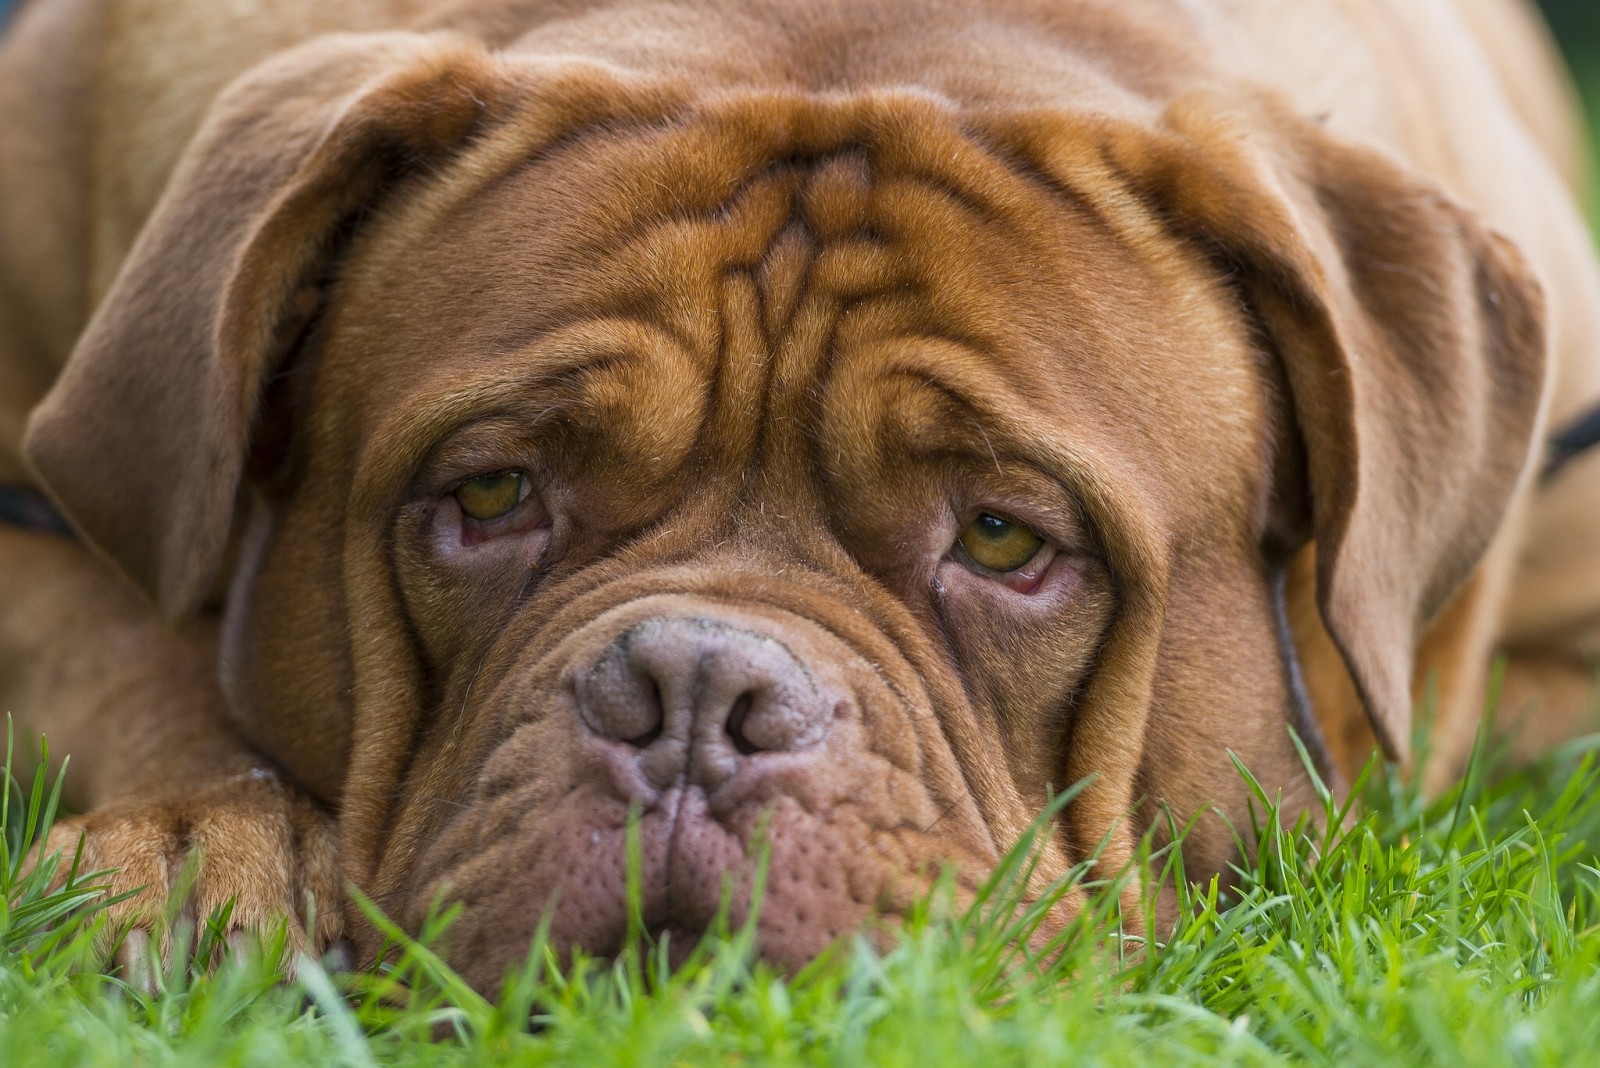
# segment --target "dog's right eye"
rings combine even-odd
[[[521,472],[510,471],[483,476],[459,484],[453,494],[464,515],[474,520],[485,522],[504,517],[512,512],[531,493],[531,483]]]
[[[985,513],[969,524],[962,532],[958,540],[960,547],[981,567],[999,573],[1015,572],[1036,558],[1045,543],[1039,535],[1022,525]]]

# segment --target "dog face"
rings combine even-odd
[[[589,138],[483,185],[436,185],[349,252],[307,388],[305,470],[290,477],[255,585],[259,601],[236,651],[287,650],[254,666],[236,697],[282,707],[272,690],[319,639],[279,606],[306,600],[305,574],[336,536],[361,574],[324,585],[348,598],[385,595],[372,624],[404,642],[353,681],[356,700],[415,663],[418,744],[393,770],[369,780],[377,887],[421,905],[447,887],[471,906],[457,933],[465,959],[497,975],[551,901],[556,938],[608,951],[623,933],[624,830],[630,805],[641,810],[647,922],[693,934],[715,913],[724,877],[743,879],[747,844],[764,820],[773,860],[761,940],[768,955],[801,962],[873,910],[895,911],[947,860],[978,879],[1067,777],[1075,715],[1123,601],[1154,595],[1117,576],[1170,568],[1171,536],[1210,560],[1211,581],[1195,591],[1229,613],[1218,651],[1192,657],[1252,682],[1263,762],[1285,763],[1284,692],[1274,628],[1251,521],[1266,515],[1267,393],[1246,335],[1201,257],[1144,263],[1090,214],[1007,173],[927,117],[901,141],[870,133],[908,111],[899,101],[833,119],[848,136],[794,162],[792,143],[748,144],[756,110],[668,131]],[[1218,346],[1177,395],[1154,379],[1197,333]],[[927,169],[952,150],[982,171],[978,180]],[[1224,427],[1184,417],[1183,403],[1233,411]],[[1139,443],[1164,436],[1179,461],[1151,464]],[[1157,313],[1194,291],[1205,295],[1173,317]],[[689,173],[703,200],[683,203]]]
[[[1484,546],[1523,463],[1487,443],[1530,436],[1542,369],[1536,292],[1508,251],[1388,163],[1330,145],[1269,109],[1212,100],[1173,106],[1159,128],[1036,113],[975,117],[915,94],[690,96],[589,71],[517,72],[480,54],[399,36],[311,48],[255,75],[221,102],[30,436],[31,456],[84,529],[166,604],[185,611],[209,582],[243,480],[253,501],[229,598],[225,675],[240,728],[312,791],[338,805],[346,874],[411,925],[439,895],[465,904],[451,950],[469,980],[492,988],[548,912],[557,944],[609,953],[623,936],[629,813],[638,813],[645,924],[690,941],[730,890],[735,921],[747,906],[753,841],[772,851],[759,945],[774,960],[798,964],[872,914],[894,915],[948,863],[969,890],[1060,787],[1094,776],[1044,853],[1043,879],[1096,852],[1117,866],[1154,808],[1245,810],[1230,751],[1293,801],[1311,799],[1287,729],[1298,704],[1280,591],[1284,565],[1314,535],[1324,616],[1385,739],[1399,748],[1415,636]],[[73,479],[85,455],[141,456],[113,497]],[[1190,870],[1222,870],[1232,841],[1218,821],[1191,838]],[[220,283],[168,306],[152,298],[152,279],[205,274],[210,256]],[[1441,474],[1420,456],[1434,441],[1471,442]],[[126,411],[130,382],[169,411]],[[1240,127],[1290,132],[1243,147]],[[1400,226],[1365,220],[1387,196]],[[194,359],[128,353],[161,343]],[[253,144],[268,114],[277,143]]]

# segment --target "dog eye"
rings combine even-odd
[[[968,556],[981,567],[995,572],[1006,573],[1018,570],[1035,558],[1044,546],[1044,541],[1040,536],[1023,526],[989,514],[981,514],[961,532],[957,542]]]
[[[483,476],[463,483],[454,490],[453,495],[465,515],[474,520],[488,521],[504,517],[514,510],[531,493],[531,484],[524,474],[512,471]]]

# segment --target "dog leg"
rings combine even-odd
[[[1529,539],[1520,560],[1500,644],[1507,663],[1497,719],[1497,730],[1508,737],[1514,757],[1528,759],[1566,740],[1600,729],[1600,564],[1595,552],[1600,543],[1600,451],[1583,454],[1536,492]]]
[[[148,982],[150,931],[193,855],[199,869],[187,906],[189,919],[203,919],[232,899],[231,928],[237,933],[286,921],[294,948],[318,951],[338,935],[341,922],[334,827],[330,815],[238,739],[228,724],[217,680],[216,625],[201,620],[178,632],[166,627],[123,579],[77,544],[53,536],[0,528],[0,706],[16,714],[24,740],[43,732],[56,755],[71,755],[67,800],[85,814],[63,821],[52,832],[47,849],[64,851],[61,873],[83,837],[83,870],[115,869],[112,892],[139,891],[111,909],[112,930],[134,929],[116,952],[128,975]]]

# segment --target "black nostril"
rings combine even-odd
[[[747,756],[761,751],[760,747],[752,743],[745,735],[744,728],[753,704],[751,693],[747,692],[740,695],[731,707],[725,725],[726,732],[730,737],[737,752]]]

